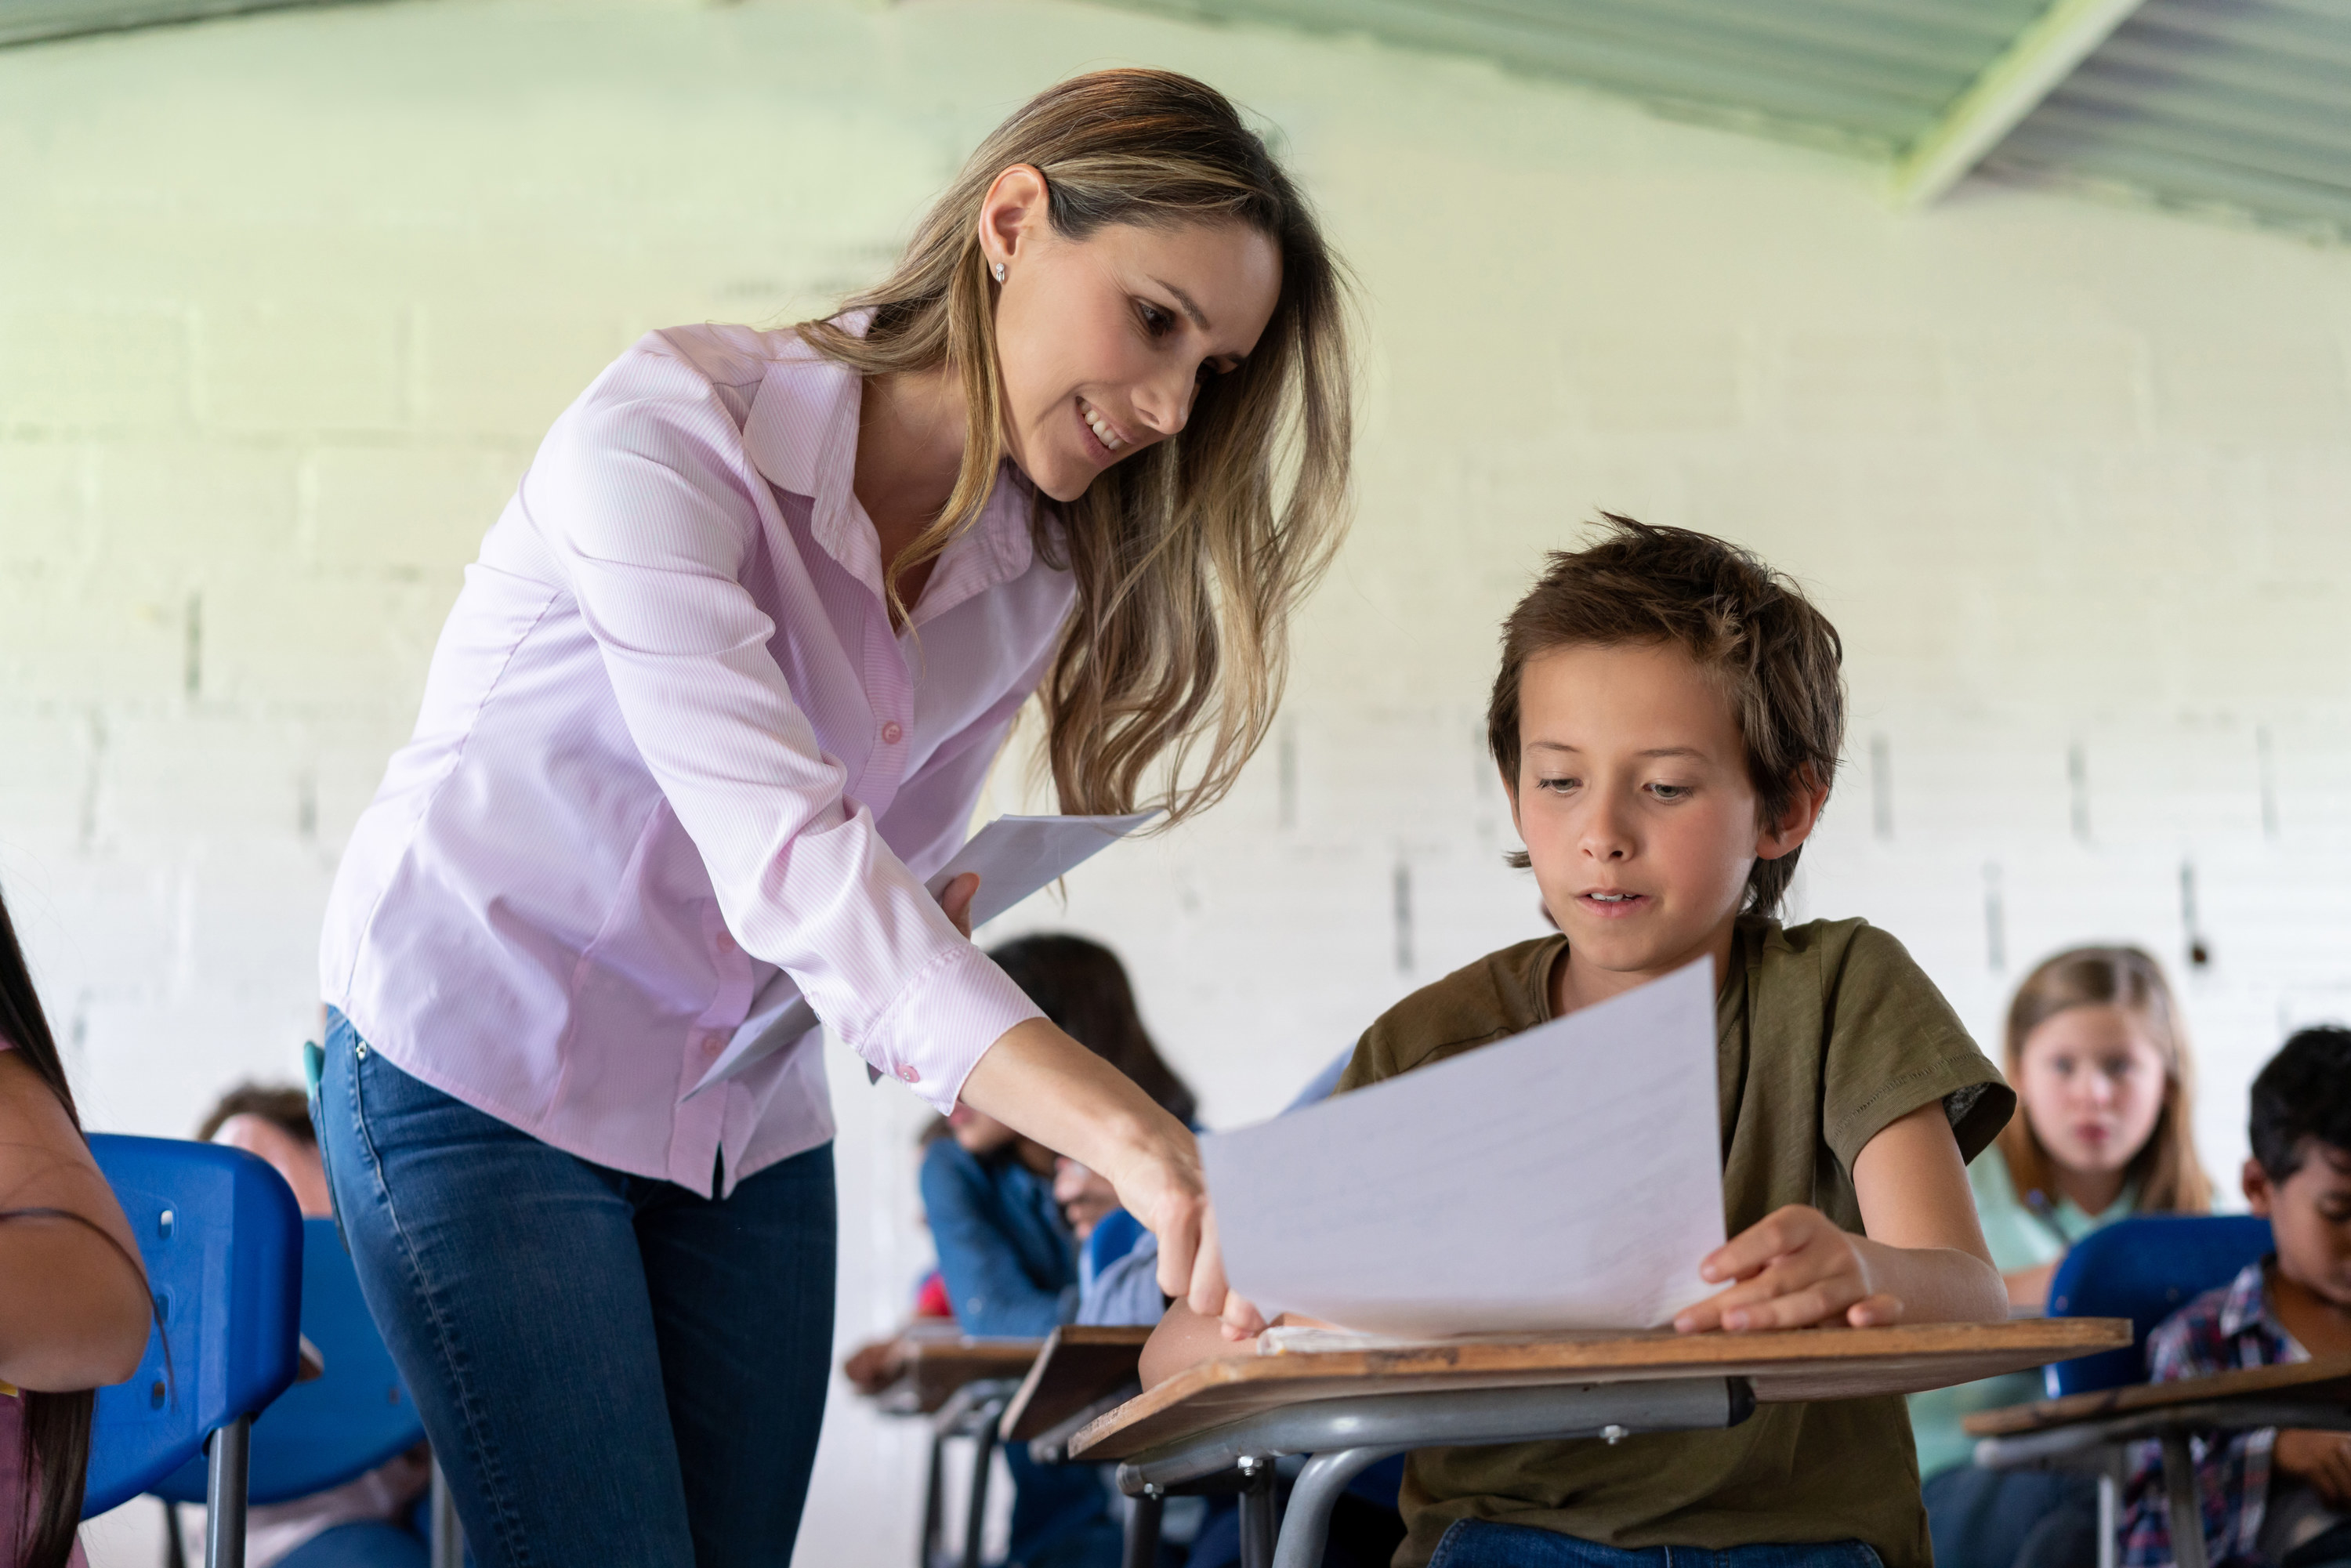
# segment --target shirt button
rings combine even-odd
[[[909,1063],[895,1069],[895,1075],[902,1081],[910,1084],[920,1082],[921,1076],[918,1070]]]
[[[722,928],[716,939],[716,946],[720,952],[730,954],[736,950],[737,945],[729,932]]]
[[[701,1051],[706,1057],[715,1058],[723,1052],[725,1043],[725,1037],[714,1033],[704,1035],[701,1041]]]
[[[885,723],[881,731],[881,737],[884,745],[894,746],[900,743],[904,736],[903,727],[895,720]]]

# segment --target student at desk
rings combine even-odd
[[[1990,1253],[2019,1310],[2041,1312],[2055,1269],[2072,1245],[2094,1230],[2135,1213],[2200,1213],[2209,1208],[2211,1186],[2193,1149],[2190,1055],[2178,1004],[2155,958],[2135,947],[2087,946],[2058,953],[2039,965],[2018,988],[2006,1019],[2003,1066],[2019,1096],[2021,1111],[1969,1173]],[[2060,1471],[1983,1469],[1972,1463],[1973,1443],[1960,1428],[1966,1415],[2041,1398],[2040,1375],[2025,1372],[1910,1396],[1909,1406],[1937,1560],[1943,1568],[2041,1568],[2072,1560],[2074,1540],[2096,1526],[2095,1479]]]
[[[2199,1297],[2156,1327],[2147,1344],[2153,1382],[2164,1382],[2351,1353],[2351,1029],[2314,1027],[2294,1035],[2257,1076],[2251,1093],[2251,1158],[2242,1169],[2243,1190],[2254,1212],[2271,1219],[2275,1252],[2246,1267],[2230,1285]],[[2233,1433],[2222,1440],[2191,1439],[2209,1563],[2214,1568],[2259,1564],[2268,1568],[2337,1568],[2351,1563],[2351,1433],[2273,1428]],[[2159,1457],[2147,1444],[2132,1478],[2125,1535],[2128,1568],[2161,1568],[2174,1561]]]
[[[1055,1155],[992,1117],[960,1104],[927,1137],[919,1183],[950,1305],[964,1333],[979,1336],[1041,1337],[1075,1317],[1080,1294],[1074,1239],[1054,1192]],[[1196,1110],[1195,1095],[1161,1057],[1140,1019],[1129,978],[1115,955],[1098,944],[1069,935],[1039,935],[993,947],[988,956],[1055,1026],[1112,1064],[1178,1120],[1190,1125]],[[1038,1467],[1019,1444],[1003,1450],[1016,1487],[1008,1561],[1030,1568],[1066,1568],[1118,1563],[1121,1539],[1101,1474],[1094,1467]]]
[[[1838,634],[1793,584],[1740,549],[1708,536],[1612,517],[1606,536],[1580,552],[1561,555],[1506,622],[1489,737],[1540,892],[1559,933],[1505,948],[1407,998],[1365,1031],[1341,1086],[1343,1092],[1476,1049],[1708,957],[1717,977],[1724,1202],[1733,1238],[1700,1266],[1723,1290],[1679,1314],[1681,1332],[2005,1319],[2007,1296],[1980,1234],[1964,1167],[2007,1120],[2014,1099],[1935,988],[1894,938],[1855,919],[1783,927],[1772,917],[1829,793],[1844,733]],[[1405,1467],[1402,1565],[1661,1568],[1674,1547],[1714,1552],[1719,1568],[1928,1568],[1931,1552],[1903,1403],[1893,1396],[1769,1406],[1729,1429],[1416,1451]],[[1233,1343],[1179,1302],[1144,1354],[1145,1387]],[[1255,1329],[1228,1305],[1226,1337]]]

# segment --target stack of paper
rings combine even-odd
[[[1202,1152],[1229,1281],[1269,1316],[1292,1312],[1366,1333],[1408,1338],[1656,1326],[1718,1288],[1698,1277],[1698,1263],[1723,1240],[1712,964],[1703,959],[1668,977],[1507,1040],[1243,1131],[1202,1137]]]

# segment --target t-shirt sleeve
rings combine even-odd
[[[1947,1112],[1964,1160],[1971,1160],[1988,1145],[2013,1112],[2016,1098],[1930,979],[1892,935],[1865,925],[1856,928],[1826,987],[1823,1125],[1824,1136],[1848,1176],[1860,1151],[1886,1126],[1924,1105],[1939,1101]]]

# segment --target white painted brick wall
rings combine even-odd
[[[1029,91],[1072,69],[1133,60],[1205,74],[1270,120],[1364,284],[1366,393],[1359,527],[1306,621],[1280,736],[1225,807],[1192,829],[1101,860],[1013,926],[1071,924],[1127,954],[1154,1027],[1220,1122],[1264,1114],[1400,993],[1539,925],[1479,735],[1497,620],[1540,561],[1599,506],[1743,539],[1809,582],[1844,632],[1855,702],[1849,767],[1794,894],[1798,916],[1865,913],[1904,937],[1990,1044],[2009,987],[2051,947],[2094,937],[2143,940],[2175,967],[2198,1035],[2202,1146],[2226,1187],[2241,1155],[2243,1084],[2288,1027],[2351,1013],[2351,676],[2339,608],[2351,586],[2351,255],[2260,235],[1975,184],[1926,215],[1887,214],[1857,165],[1694,128],[1460,61],[1064,4],[477,0],[319,10],[0,52],[0,868],[97,1125],[177,1134],[235,1076],[289,1076],[312,1020],[315,926],[340,843],[406,728],[457,576],[552,416],[638,331],[678,319],[789,320],[874,275],[967,147]],[[841,1073],[844,1343],[888,1326],[927,1254],[911,1185],[914,1101]],[[917,1441],[843,1397],[833,1405],[803,1561],[891,1561],[911,1548]],[[102,1560],[152,1562],[138,1520],[104,1533]],[[2211,962],[2189,971],[2183,868]],[[1029,799],[1008,767],[990,809]]]

